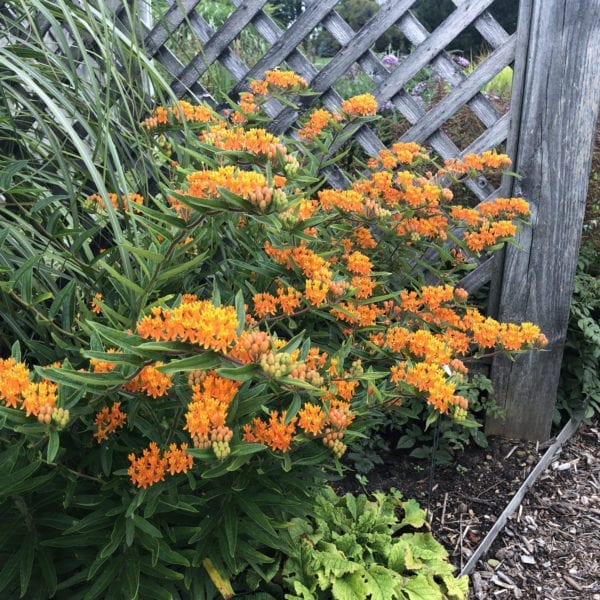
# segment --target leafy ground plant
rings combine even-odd
[[[365,495],[355,496],[348,494],[340,498],[330,489],[325,489],[318,498],[314,516],[307,519],[293,519],[290,535],[298,541],[299,550],[286,561],[283,573],[285,586],[294,591],[285,595],[286,600],[301,600],[326,599],[415,600],[423,598],[458,600],[466,598],[468,587],[468,577],[457,579],[453,574],[454,569],[447,561],[447,551],[433,537],[428,529],[425,513],[414,500],[402,501],[398,494],[376,494],[371,501]]]
[[[332,150],[350,138],[355,128],[373,120],[377,109],[373,96],[361,95],[345,100],[336,113],[318,109],[306,117],[293,137],[277,137],[263,128],[269,103],[287,102],[308,91],[306,83],[294,73],[276,70],[255,81],[226,114],[184,102],[158,108],[141,124],[165,182],[157,194],[100,191],[80,197],[80,209],[91,216],[98,229],[123,232],[109,237],[89,266],[95,288],[72,286],[79,314],[69,332],[83,341],[76,351],[66,346],[60,365],[22,359],[19,339],[0,363],[3,462],[1,518],[16,525],[0,539],[0,591],[28,597],[109,598],[207,598],[262,591],[281,571],[285,557],[295,556],[295,541],[287,534],[291,520],[313,513],[315,496],[348,447],[392,407],[416,398],[428,407],[427,424],[443,419],[467,420],[468,361],[495,352],[517,353],[544,346],[545,338],[534,324],[501,324],[469,305],[467,292],[455,286],[476,255],[502,247],[529,212],[521,199],[496,199],[475,209],[458,205],[445,181],[509,166],[507,157],[489,152],[449,161],[439,168],[417,144],[396,144],[365,164],[363,173],[338,190],[326,183],[339,158]]]

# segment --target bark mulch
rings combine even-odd
[[[600,457],[597,452],[600,442],[600,421],[597,417],[592,424],[582,424],[527,493],[518,509],[512,515],[486,554],[478,561],[472,574],[470,599],[577,600],[600,600]],[[384,462],[368,475],[368,484],[363,488],[351,478],[345,478],[344,491],[386,491],[395,486],[407,498],[417,498],[423,507],[429,505],[433,534],[448,550],[451,560],[460,571],[554,440],[539,444],[493,437],[487,449],[472,448],[465,452],[453,466],[435,469],[431,487],[429,466],[399,453],[389,453]]]

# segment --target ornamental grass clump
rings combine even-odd
[[[101,229],[112,212],[124,233],[122,240],[109,237],[92,269],[98,287],[80,298],[76,335],[89,340],[80,353],[66,350],[62,364],[28,370],[14,345],[14,356],[2,362],[2,418],[11,441],[4,456],[19,456],[1,474],[22,473],[12,484],[21,520],[34,519],[20,533],[34,545],[32,563],[46,570],[45,590],[87,590],[87,597],[214,597],[265,589],[281,575],[283,557],[297,556],[298,546],[287,530],[292,518],[306,518],[331,469],[341,471],[340,458],[383,415],[409,399],[421,401],[428,424],[440,418],[468,420],[469,362],[497,352],[517,353],[543,347],[546,339],[534,324],[504,324],[482,314],[457,284],[479,254],[493,251],[510,239],[529,213],[522,199],[497,199],[474,209],[460,206],[447,182],[510,166],[508,157],[490,152],[438,164],[417,144],[397,143],[370,160],[344,190],[330,187],[325,176],[337,167],[334,149],[352,129],[375,118],[375,98],[365,94],[345,101],[336,113],[318,109],[302,120],[295,135],[276,136],[265,129],[265,107],[277,99],[289,104],[297,94],[310,93],[304,80],[290,71],[267,71],[225,114],[182,102],[155,110],[142,124],[163,177],[160,193],[139,201],[138,195],[80,198]],[[48,517],[27,517],[34,486],[44,484]],[[44,404],[63,410],[60,416],[33,422]],[[452,587],[447,572],[437,597]],[[389,573],[394,589],[401,590],[403,579]],[[435,249],[436,265],[423,261]],[[19,579],[6,577],[8,588]]]

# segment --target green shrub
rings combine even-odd
[[[293,72],[269,71],[226,115],[182,102],[155,110],[144,123],[147,141],[136,146],[158,175],[159,190],[149,194],[149,187],[105,189],[102,170],[89,164],[99,189],[92,194],[87,179],[69,198],[69,211],[23,213],[3,230],[6,302],[16,301],[20,311],[45,328],[40,334],[17,314],[12,325],[11,357],[0,359],[2,520],[17,524],[0,536],[0,592],[11,596],[87,598],[205,598],[266,589],[286,557],[294,556],[295,544],[286,533],[292,520],[313,513],[315,497],[349,445],[388,408],[416,398],[427,407],[427,425],[442,419],[466,420],[469,382],[464,361],[497,352],[522,352],[545,344],[535,324],[500,324],[469,305],[467,292],[452,286],[473,265],[472,256],[502,247],[528,213],[520,199],[498,199],[475,210],[456,205],[428,153],[415,144],[399,144],[372,160],[348,190],[328,188],[324,174],[340,161],[330,149],[375,117],[376,103],[370,95],[351,98],[334,114],[316,110],[303,122],[296,139],[277,139],[259,126],[266,121],[261,104],[272,99],[288,102],[306,86]],[[446,163],[443,175],[456,178],[506,166],[508,158],[490,152]],[[442,556],[432,547],[431,568],[443,578]],[[393,571],[409,570],[406,556],[386,565]],[[91,231],[68,219],[85,214],[93,224]],[[24,258],[15,240],[23,239],[35,234]],[[456,224],[466,232],[461,240],[451,237]],[[93,250],[89,236],[98,234],[100,246]],[[18,192],[28,197],[25,176]],[[424,261],[434,250],[439,264]],[[46,228],[58,221],[47,243]],[[31,330],[39,336],[35,346],[28,337]],[[145,170],[130,177],[145,179]]]

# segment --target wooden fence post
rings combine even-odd
[[[532,211],[532,225],[521,232],[517,239],[520,249],[510,246],[506,249],[497,315],[500,320],[510,322],[531,321],[537,323],[550,341],[546,351],[526,353],[513,362],[503,357],[494,358],[491,372],[498,403],[505,410],[506,420],[492,419],[486,423],[486,433],[529,439],[546,440],[550,434],[582,228],[595,128],[600,101],[600,0],[577,2],[570,0],[521,0],[519,20],[519,44],[515,65],[514,116],[509,149],[514,161],[514,168],[523,178],[513,184],[512,195],[523,196],[530,204]]]

